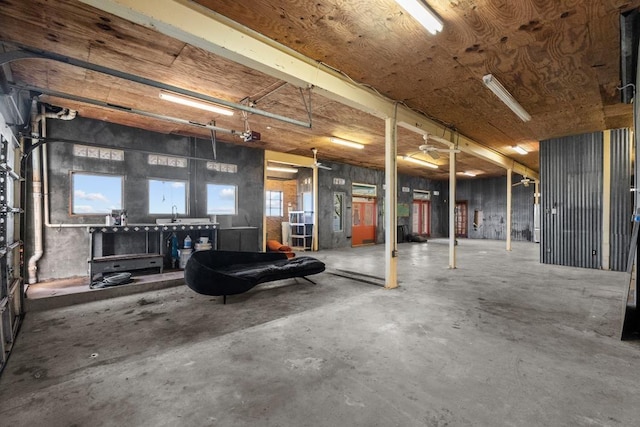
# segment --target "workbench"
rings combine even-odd
[[[173,224],[133,224],[121,226],[88,226],[89,240],[89,277],[93,280],[94,275],[101,273],[151,269],[158,269],[159,274],[163,272],[164,262],[164,246],[166,233],[174,233],[189,234],[195,243],[201,235],[206,234],[214,246],[217,238],[218,223],[177,223]],[[143,234],[145,239],[144,244],[144,252],[132,253],[111,253],[105,254],[105,235],[114,235]]]

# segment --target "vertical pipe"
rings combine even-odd
[[[506,219],[506,251],[512,251],[511,236],[511,227],[512,205],[512,169],[508,167],[507,172],[507,196]]]
[[[41,170],[40,149],[34,149],[31,154],[32,166],[32,180],[33,218],[34,247],[32,256],[28,259],[28,283],[31,284],[37,283],[37,263],[44,253],[43,248],[42,211],[42,191]],[[39,127],[40,117],[37,110],[37,101],[34,97],[32,101],[31,114],[31,136],[37,139],[40,135]]]
[[[610,252],[611,208],[611,134],[611,130],[606,130],[603,134],[603,151],[602,168],[603,172],[602,183],[603,187],[602,196],[602,202],[603,206],[602,213],[602,243],[601,254],[602,264],[601,268],[605,270],[610,270]]]
[[[449,188],[449,269],[456,269],[456,243],[455,228],[456,226],[455,221],[456,199],[456,161],[455,152],[450,152],[450,165]]]
[[[386,187],[385,194],[385,210],[384,214],[385,228],[385,288],[391,289],[398,287],[397,278],[397,170],[397,124],[395,118],[385,118],[385,183]]]

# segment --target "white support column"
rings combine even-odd
[[[391,289],[398,287],[397,278],[397,258],[398,254],[397,247],[397,124],[395,118],[385,118],[385,209],[384,213],[385,231],[385,288]]]
[[[507,180],[506,178],[507,186],[507,195],[506,218],[506,251],[512,251],[511,234],[511,230],[512,226],[511,222],[512,212],[512,170],[510,167],[507,171]]]
[[[602,219],[602,242],[601,255],[602,263],[601,268],[604,270],[610,270],[610,253],[611,203],[611,130],[607,130],[603,132],[603,170]]]
[[[450,165],[449,188],[449,269],[456,269],[456,238],[455,234],[456,226],[456,217],[455,213],[456,207],[456,157],[455,152],[450,152]]]
[[[318,234],[319,212],[319,202],[318,198],[319,192],[319,174],[318,167],[313,167],[313,189],[312,193],[313,203],[313,216],[312,239],[312,251],[318,251]]]

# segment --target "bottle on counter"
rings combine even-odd
[[[172,268],[176,268],[180,255],[179,256],[178,243],[178,238],[175,232],[173,232],[171,238],[171,250]]]
[[[192,241],[189,235],[188,234],[184,240],[184,246],[183,244],[184,249],[191,249],[192,247]]]

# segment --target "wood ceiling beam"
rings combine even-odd
[[[160,5],[155,0],[80,0],[81,2],[106,12],[155,30],[171,37],[300,87],[311,87],[315,93],[383,119],[395,117],[400,126],[422,133],[430,133],[452,137],[451,132],[438,123],[415,111],[394,101],[330,68],[274,41],[215,12],[187,0],[166,0]],[[460,150],[530,178],[539,179],[538,173],[508,157],[461,135],[456,135],[456,141]]]

